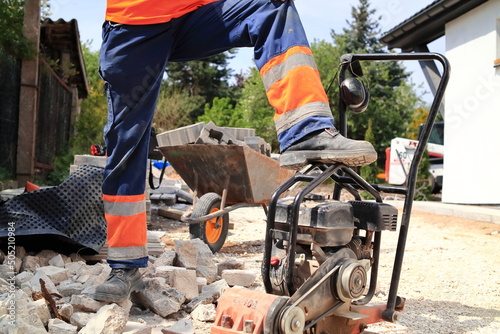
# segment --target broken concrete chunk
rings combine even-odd
[[[205,277],[209,283],[214,282],[217,276],[217,269],[214,261],[212,252],[206,243],[199,239],[194,239],[190,240],[175,240],[175,248],[177,255],[177,265],[190,269],[195,269],[198,277]]]
[[[41,293],[41,285],[40,280],[44,280],[43,281],[48,292],[52,294],[59,294],[59,293],[55,285],[51,280],[45,273],[43,270],[39,270],[41,268],[38,268],[35,273],[35,274],[31,279],[29,282],[26,282],[22,284],[22,286],[28,283],[30,287],[33,291]]]
[[[185,268],[181,268],[185,270],[180,270],[180,268],[173,270],[173,275],[172,286],[185,294],[187,300],[189,301],[198,296],[198,287],[196,274],[196,270],[186,270]]]
[[[68,280],[69,276],[68,275],[67,269],[59,267],[53,266],[45,266],[37,269],[36,272],[43,271],[45,274],[54,284],[58,284],[66,280]]]
[[[78,333],[81,334],[93,334],[122,333],[124,330],[128,321],[128,314],[121,307],[116,304],[109,304],[111,305],[106,305],[100,308],[98,312],[89,320],[86,326],[81,329]]]
[[[184,318],[180,320],[175,324],[174,325],[164,329],[162,329],[162,333],[165,334],[193,334],[195,333],[194,328],[194,326],[191,319],[189,318]]]
[[[43,250],[36,254],[36,257],[38,257],[40,261],[40,266],[45,266],[49,265],[49,260],[58,255],[60,255],[56,252],[51,250]]]
[[[192,312],[190,314],[193,319],[196,320],[204,322],[211,322],[215,321],[216,313],[216,309],[214,304],[201,304],[197,306],[196,306]]]
[[[176,256],[176,252],[171,249],[167,249],[154,261],[153,266],[156,268],[160,266],[173,266]]]
[[[187,304],[187,308],[188,312],[192,311],[195,307],[201,304],[210,304],[216,302],[222,293],[223,290],[229,287],[226,281],[222,279],[204,287],[203,288],[201,293],[190,302]]]
[[[74,310],[72,305],[68,303],[65,303],[57,305],[59,314],[66,319],[71,319],[71,317],[73,314]]]
[[[149,326],[145,324],[138,322],[129,321],[126,326],[124,330],[123,334],[151,334],[153,329]]]
[[[32,278],[34,275],[33,273],[28,271],[24,271],[16,275],[15,278],[16,286],[21,287],[22,283],[29,282]]]
[[[151,279],[145,280],[146,288],[139,292],[132,294],[132,298],[133,302],[151,310],[162,317],[166,317],[171,314],[178,312],[186,299],[183,293],[166,285],[165,280],[161,280],[160,278]]]
[[[157,267],[156,267],[154,272],[151,273],[151,277],[160,277],[165,278],[166,283],[170,285],[172,285],[173,279],[173,274],[174,270],[178,269],[179,270],[186,270],[186,268],[177,267],[173,266],[159,266]]]
[[[207,279],[203,277],[197,277],[197,283],[198,289],[198,293],[201,293],[203,288],[203,287],[207,285]]]
[[[35,301],[29,302],[28,306],[28,310],[30,313],[34,313],[38,315],[39,318],[45,326],[47,326],[49,319],[50,321],[51,315],[45,299],[40,299]]]
[[[97,312],[106,303],[99,301],[97,301],[93,299],[86,295],[81,294],[79,295],[73,295],[70,300],[70,304],[72,304],[75,312],[81,312],[79,311],[88,312]]]
[[[59,286],[58,287],[59,294],[63,297],[70,297],[74,295],[78,295],[82,293],[84,289],[84,288],[83,284],[78,282],[74,282],[71,280],[68,280],[61,282]]]
[[[74,262],[70,262],[65,264],[65,268],[68,270],[68,275],[72,276],[77,275],[83,270],[86,270],[86,263],[83,261],[78,261]]]
[[[35,256],[28,255],[23,258],[22,263],[20,270],[20,272],[29,271],[33,273],[37,270],[36,269],[40,267],[40,262],[39,258]]]
[[[54,257],[49,260],[48,264],[52,266],[63,268],[65,267],[65,260],[61,254],[58,254],[58,255]]]
[[[12,333],[12,322],[14,320],[16,333],[36,334],[41,333],[47,333],[47,332],[42,321],[36,313],[29,311],[28,306],[31,300],[23,290],[16,290],[14,297],[15,298],[16,314],[13,320],[10,315],[5,315],[0,318],[0,333]]]
[[[70,323],[78,328],[78,330],[79,330],[85,326],[94,315],[93,313],[81,312],[75,312],[71,315],[70,319]]]
[[[55,318],[56,319],[51,319],[48,323],[49,333],[52,334],[76,334],[78,330],[76,326],[67,323],[59,319]]]

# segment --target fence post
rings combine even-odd
[[[19,107],[18,141],[16,171],[16,177],[20,184],[24,184],[27,181],[33,179],[35,168],[35,157],[36,127],[38,115],[38,96],[39,74],[39,60],[38,51],[40,36],[40,0],[25,0],[24,11],[23,32],[25,37],[32,41],[36,50],[36,56],[32,59],[22,61]]]

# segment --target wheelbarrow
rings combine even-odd
[[[229,225],[229,212],[243,207],[254,206],[262,206],[267,215],[267,204],[276,188],[295,174],[295,171],[281,168],[278,162],[267,156],[257,152],[246,146],[226,145],[188,144],[190,145],[164,146],[158,148],[167,160],[195,194],[195,200],[191,211],[183,215],[180,220],[189,224],[189,231],[192,239],[198,238],[204,241],[214,253],[220,250],[224,243],[228,233]]]

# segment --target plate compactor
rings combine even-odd
[[[361,333],[371,324],[384,321],[396,322],[406,301],[397,294],[417,176],[417,167],[423,155],[449,76],[449,64],[442,55],[434,53],[402,53],[398,54],[349,54],[341,57],[339,76],[339,84],[348,77],[362,77],[360,61],[436,60],[442,64],[444,71],[408,174],[406,185],[402,186],[374,185],[367,182],[353,169],[343,164],[325,161],[314,161],[276,189],[268,206],[264,254],[262,266],[262,278],[266,292],[234,287],[225,290],[218,300],[216,318],[211,330],[211,334],[240,333],[292,334],[307,333],[328,334]],[[387,303],[369,305],[376,291],[382,231],[395,232],[398,228],[398,210],[391,205],[383,203],[381,192],[404,195],[405,198]],[[355,103],[344,97],[340,99],[340,132],[346,136],[346,109]],[[333,180],[332,200],[316,195],[311,191],[328,180]],[[285,193],[297,184],[304,185],[294,198],[283,198]],[[343,202],[339,200],[342,189],[353,195],[354,200]],[[362,199],[360,191],[368,192],[375,200],[367,201]]]

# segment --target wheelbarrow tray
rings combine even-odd
[[[245,203],[268,203],[276,188],[295,174],[295,172],[281,167],[278,162],[245,146],[231,145],[218,145],[193,144],[189,145],[165,146],[158,148],[175,170],[192,190],[197,192],[197,196],[201,196],[212,191],[222,196],[224,190],[227,190],[226,199],[226,204]]]

